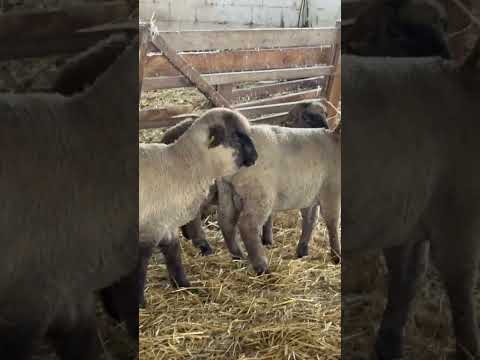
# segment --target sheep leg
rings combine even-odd
[[[377,338],[376,347],[377,356],[379,360],[396,359],[402,358],[403,338],[403,330],[407,321],[410,308],[414,297],[417,284],[424,274],[426,269],[426,261],[427,243],[424,241],[420,241],[412,245],[408,244],[384,250],[384,254],[388,271],[388,298],[387,305],[384,311],[380,328]]]
[[[457,236],[464,236],[462,240],[456,242],[452,242],[453,229],[442,233],[438,232],[431,242],[432,255],[433,259],[436,264],[446,288],[450,300],[454,329],[457,345],[457,359],[462,360],[480,359],[480,348],[477,319],[473,291],[475,287],[477,275],[478,257],[480,246],[476,238],[465,236],[465,230],[472,227],[462,225],[463,229],[459,230],[460,226],[456,229]]]
[[[218,180],[217,184],[218,190],[218,222],[226,245],[231,255],[234,260],[239,260],[244,258],[243,253],[239,246],[237,239],[237,230],[236,225],[238,221],[239,212],[235,205],[233,198],[233,194],[230,185]]]
[[[175,237],[165,242],[160,246],[161,250],[164,255],[166,263],[169,276],[173,285],[177,287],[190,287],[190,284],[186,277],[182,261],[181,256],[180,246],[177,238]]]
[[[134,270],[133,272],[121,279],[116,283],[109,287],[101,290],[100,294],[104,306],[107,313],[118,322],[125,321],[128,333],[134,339],[138,339],[138,327],[139,323],[138,314],[139,299],[137,274]]]
[[[86,294],[79,303],[73,305],[75,310],[71,311],[65,311],[55,322],[54,327],[48,334],[52,340],[56,351],[61,360],[71,360],[98,359],[100,346],[97,331],[95,316],[95,304],[93,294]]]
[[[265,245],[272,245],[273,243],[273,229],[272,231],[273,225],[273,220],[272,215],[271,213],[267,220],[263,226],[262,233],[262,244]]]
[[[147,242],[139,244],[139,251],[137,267],[136,271],[137,273],[137,290],[139,305],[140,308],[145,308],[145,288],[148,265],[153,252],[153,247]]]
[[[254,203],[250,204],[248,200],[244,202],[244,206],[240,215],[238,224],[241,236],[246,248],[248,254],[248,258],[253,267],[254,271],[259,275],[269,273],[267,257],[266,257],[264,248],[261,244],[261,230],[262,224],[264,224],[268,215],[263,216],[255,210],[257,208]]]
[[[312,206],[307,208],[301,209],[302,219],[302,234],[297,246],[297,257],[300,258],[307,256],[309,249],[308,250],[310,240],[318,218],[318,206]]]
[[[338,229],[340,214],[340,194],[339,190],[327,188],[320,192],[320,198],[319,200],[321,213],[325,221],[329,237],[331,259],[334,264],[338,264],[340,261],[341,251],[341,247],[338,235]]]
[[[200,214],[190,222],[185,225],[181,228],[183,234],[187,239],[191,239],[194,246],[198,249],[200,249],[202,256],[208,256],[214,254],[206,238],[205,232],[203,231],[201,218]]]

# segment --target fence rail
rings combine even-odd
[[[231,107],[237,109],[255,122],[279,123],[283,120],[290,109],[300,101],[317,99],[326,103],[333,99],[336,107],[338,102],[337,95],[331,98],[332,94],[339,94],[340,31],[340,22],[336,27],[324,28],[252,29],[230,30],[204,30],[177,32],[158,32],[163,40],[158,42],[154,33],[149,47],[154,49],[146,56],[144,63],[144,77],[142,87],[144,91],[182,87],[196,86],[174,66],[156,45],[166,42],[211,86],[225,98],[232,102]],[[177,115],[171,116],[156,109],[144,109],[141,113],[139,127],[145,128],[169,126],[182,118]],[[241,84],[254,84],[248,87],[238,85]]]

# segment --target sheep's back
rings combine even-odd
[[[254,126],[251,134],[259,156],[255,165],[249,168],[245,168],[231,178],[231,182],[238,188],[246,186],[261,188],[263,192],[268,193],[273,202],[274,210],[282,210],[295,209],[310,206],[315,200],[325,179],[335,166],[336,149],[331,148],[332,142],[328,140],[324,129],[295,129],[273,126]]]

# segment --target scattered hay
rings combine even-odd
[[[455,340],[453,336],[452,323],[448,298],[435,268],[430,266],[425,280],[418,290],[406,330],[405,347],[405,359],[428,360],[445,360],[455,358]],[[374,343],[385,305],[386,283],[384,279],[384,265],[378,258],[370,257],[369,265],[364,258],[363,267],[358,269],[360,283],[368,278],[372,284],[362,283],[365,287],[363,292],[355,291],[342,292],[342,356],[346,359],[371,359]],[[476,294],[478,312],[480,310],[480,282]],[[343,283],[348,273],[354,278],[354,273],[350,271],[342,273]]]
[[[140,311],[140,360],[161,359],[169,360],[186,359],[266,359],[340,359],[340,267],[330,264],[324,226],[316,232],[310,247],[311,257],[301,260],[295,259],[295,247],[300,235],[300,221],[296,211],[275,216],[274,245],[267,251],[272,272],[270,276],[255,277],[245,261],[232,261],[223,243],[223,239],[215,222],[207,217],[207,236],[215,250],[214,256],[202,257],[189,241],[181,239],[186,270],[193,288],[176,290],[168,284],[165,266],[158,261],[153,261],[149,268],[146,295],[147,308]]]

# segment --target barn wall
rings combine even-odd
[[[248,26],[261,27],[296,27],[301,0],[168,0],[139,0],[140,6],[140,19],[147,22],[154,12],[156,21],[161,27],[170,29],[179,28],[185,29],[205,28],[244,27]],[[340,0],[309,0],[311,26],[319,27],[335,25],[335,21],[340,18],[340,12],[341,4]]]

